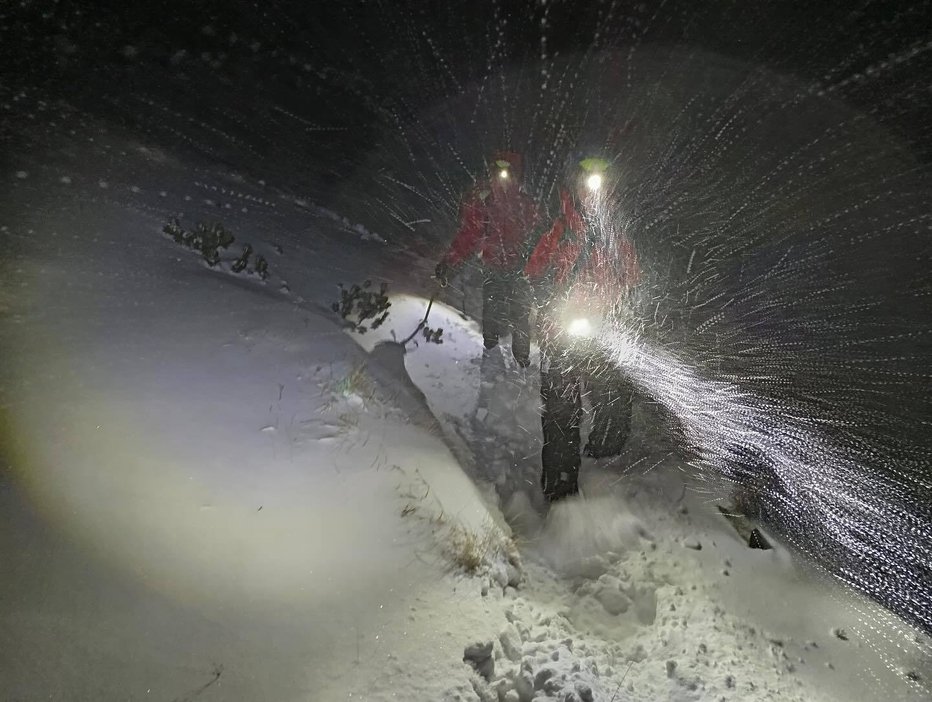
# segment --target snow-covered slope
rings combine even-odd
[[[772,551],[750,549],[715,506],[725,503],[699,475],[691,476],[664,434],[663,418],[644,398],[636,409],[634,436],[622,458],[583,464],[582,497],[557,504],[548,513],[541,504],[537,485],[539,446],[536,373],[519,370],[506,352],[482,355],[479,329],[452,308],[434,303],[427,324],[444,328],[444,345],[420,344],[405,356],[409,374],[425,393],[448,435],[465,438],[472,451],[474,480],[494,482],[515,535],[529,576],[504,609],[510,624],[501,634],[500,678],[491,685],[503,700],[512,689],[529,700],[531,688],[543,699],[561,699],[576,687],[593,689],[594,699],[671,700],[726,699],[922,699],[929,670],[928,643],[875,604],[841,591],[778,544]],[[427,301],[401,295],[393,304],[394,329],[414,329],[427,310]],[[366,335],[365,347],[373,347],[376,337],[392,338],[392,324]]]
[[[638,408],[636,437],[623,459],[584,466],[583,496],[544,511],[537,486],[539,439],[535,368],[523,372],[497,351],[483,358],[477,325],[441,299],[433,304],[429,324],[444,327],[444,344],[397,345],[422,319],[430,294],[430,261],[420,260],[261,182],[157,153],[86,123],[59,144],[33,132],[42,147],[1,174],[11,194],[0,213],[3,247],[0,396],[5,419],[0,562],[0,695],[3,699],[176,700],[821,700],[925,699],[932,670],[919,639],[907,644],[892,616],[821,582],[781,548],[755,552],[740,542],[697,477],[687,474],[658,427],[659,416],[646,402]],[[187,223],[218,220],[270,260],[270,281],[210,270],[159,232],[172,215]],[[393,312],[381,329],[360,336],[344,330],[328,309],[339,284],[371,278],[389,281]]]

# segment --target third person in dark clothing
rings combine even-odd
[[[524,271],[528,239],[538,224],[539,218],[536,205],[521,187],[523,173],[519,154],[504,152],[495,155],[490,163],[488,179],[481,182],[468,193],[461,205],[459,228],[448,251],[436,268],[436,277],[443,285],[457,267],[474,254],[478,254],[484,269],[482,328],[485,349],[493,349],[510,330],[512,334],[512,352],[517,363],[524,368],[529,364],[530,342],[529,316],[531,303],[530,290]]]
[[[541,349],[541,390],[543,442],[541,487],[550,501],[578,493],[583,395],[588,397],[592,410],[592,427],[583,453],[595,458],[620,455],[630,432],[633,391],[628,381],[599,350],[593,340],[602,324],[611,324],[627,302],[629,291],[639,278],[639,269],[632,243],[612,225],[612,215],[606,195],[608,162],[590,158],[579,162],[572,188],[560,192],[560,212],[549,231],[541,238],[531,254],[525,271],[539,292],[539,341]]]

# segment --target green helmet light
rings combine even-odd
[[[579,166],[584,174],[584,182],[587,189],[592,192],[598,192],[602,187],[604,178],[604,174],[608,168],[608,163],[605,159],[595,158],[587,158],[579,161]]]

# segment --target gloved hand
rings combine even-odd
[[[450,271],[449,266],[446,262],[442,261],[437,264],[435,271],[435,277],[441,286],[442,287],[446,287],[449,281],[448,279]]]

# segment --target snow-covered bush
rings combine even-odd
[[[362,285],[354,284],[348,288],[339,283],[340,299],[332,303],[331,307],[334,312],[340,315],[348,327],[361,334],[378,328],[387,320],[392,303],[388,295],[388,284],[382,281],[377,290],[373,290],[372,280],[365,280]],[[428,305],[424,318],[418,323],[407,337],[399,340],[392,331],[393,342],[403,348],[420,336],[428,343],[443,344],[443,328],[427,326],[428,319],[434,300],[432,296]]]
[[[211,267],[217,267],[221,262],[221,250],[227,250],[235,241],[235,237],[222,224],[198,222],[193,230],[187,230],[182,226],[177,218],[173,218],[163,228],[163,233],[171,238],[175,243],[200,253],[206,264]],[[256,275],[266,281],[269,275],[267,259],[257,254],[252,270],[247,270],[254,247],[247,243],[239,257],[232,262],[229,269],[234,273],[248,273]]]
[[[176,218],[172,218],[163,228],[163,233],[172,238],[174,242],[180,245],[186,245],[185,238],[187,234]]]
[[[422,333],[426,341],[429,343],[443,344],[443,328],[434,328],[430,327],[425,324],[422,329]]]
[[[378,291],[372,290],[372,280],[366,280],[362,285],[354,284],[348,289],[340,284],[340,300],[332,303],[332,309],[356,331],[364,334],[369,328],[376,329],[387,319],[391,303],[388,298],[387,293],[388,286],[385,282],[381,283]],[[365,324],[368,320],[372,320],[369,326]]]
[[[234,261],[230,269],[235,273],[239,273],[245,270],[247,266],[253,250],[251,244],[246,244],[243,248],[242,253],[239,258]]]
[[[199,221],[193,230],[185,230],[175,217],[163,229],[164,233],[169,236],[178,244],[200,253],[207,264],[212,267],[220,264],[220,250],[228,248],[235,241],[235,237],[219,223],[206,224]]]
[[[263,280],[267,280],[269,276],[267,260],[261,255],[257,255],[253,271],[257,275]]]

